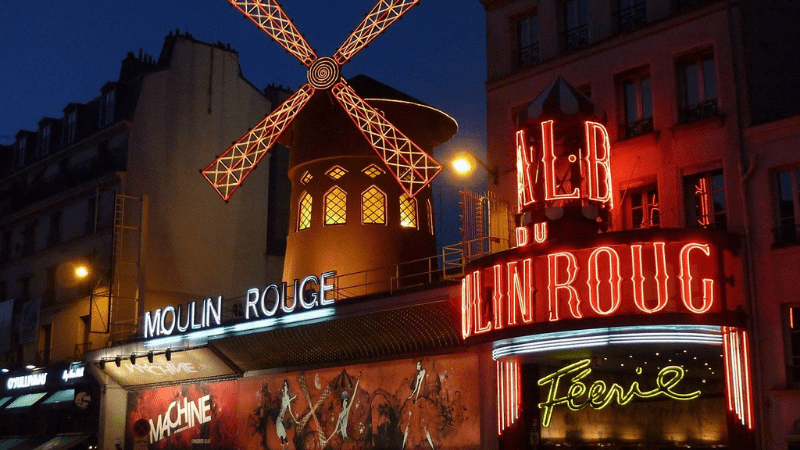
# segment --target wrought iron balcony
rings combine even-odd
[[[619,27],[620,31],[628,30],[647,23],[646,10],[646,2],[643,1],[622,9],[619,12]]]
[[[588,45],[589,41],[588,36],[588,24],[583,24],[570,29],[566,29],[565,44],[565,49],[570,50],[582,47]]]
[[[772,229],[773,235],[773,247],[779,247],[796,245],[800,244],[800,224],[790,223],[786,223],[776,228]]]
[[[519,48],[519,52],[518,57],[520,67],[524,67],[539,62],[539,47],[538,43],[524,46]]]
[[[711,117],[719,114],[717,100],[716,98],[692,105],[679,107],[679,115],[678,120],[679,124],[684,124]]]
[[[671,5],[671,9],[673,13],[707,3],[709,3],[713,0],[672,0]]]
[[[628,139],[648,134],[653,132],[653,118],[649,117],[634,122],[621,124],[620,127],[623,132],[622,139]]]

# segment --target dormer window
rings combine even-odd
[[[64,123],[64,143],[67,145],[72,143],[75,141],[77,134],[77,109],[73,109],[65,114]]]
[[[21,168],[25,165],[26,160],[27,140],[27,136],[23,135],[18,135],[15,147],[14,156],[14,169],[17,170]]]
[[[51,150],[52,127],[50,123],[44,123],[40,125],[39,134],[39,149],[38,156],[43,157],[47,155]]]
[[[115,121],[115,112],[116,92],[112,84],[103,91],[101,99],[101,104],[100,121],[99,126],[102,127],[112,123]]]

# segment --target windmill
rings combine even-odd
[[[408,196],[413,197],[432,181],[441,170],[441,165],[360,97],[348,84],[340,74],[341,67],[375,38],[416,4],[420,0],[380,0],[331,57],[318,57],[275,0],[227,0],[234,6],[308,68],[307,82],[283,103],[209,165],[201,172],[226,202],[313,96],[320,91],[329,91],[357,127]]]

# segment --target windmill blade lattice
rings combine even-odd
[[[314,93],[314,88],[307,84],[302,87],[261,122],[204,169],[201,172],[217,191],[222,198],[227,201],[245,178],[254,168],[272,146],[285,129]]]
[[[259,161],[277,140],[316,91],[331,89],[333,94],[408,195],[412,197],[428,184],[441,170],[441,165],[414,143],[353,91],[339,74],[342,66],[420,0],[380,0],[332,57],[318,57],[295,27],[276,0],[227,0],[308,68],[308,82],[278,108],[201,172],[226,202]]]
[[[371,107],[363,100],[344,82],[339,82],[332,89],[333,94],[351,118],[361,130],[363,134],[397,179],[408,195],[412,197],[441,171],[441,165],[415,144],[399,130],[387,121],[380,112]]]

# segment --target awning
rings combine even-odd
[[[14,447],[29,439],[25,437],[11,437],[9,438],[5,438],[0,441],[0,450],[9,450]]]
[[[310,365],[340,364],[350,361],[379,358],[390,358],[409,354],[450,350],[463,345],[461,337],[460,299],[454,298],[453,286],[446,285],[436,289],[423,290],[388,297],[366,298],[361,301],[344,301],[336,305],[336,313],[332,318],[312,323],[235,335],[209,341],[208,345],[227,358],[244,372],[280,367],[296,367]]]
[[[5,409],[22,408],[29,407],[37,402],[47,394],[47,392],[41,392],[37,393],[25,394],[18,397],[7,405]]]
[[[65,402],[73,402],[75,395],[75,389],[71,388],[57,391],[44,400],[41,404],[55,404]]]
[[[60,434],[62,435],[57,435],[41,445],[32,450],[68,450],[89,440],[91,434]]]

